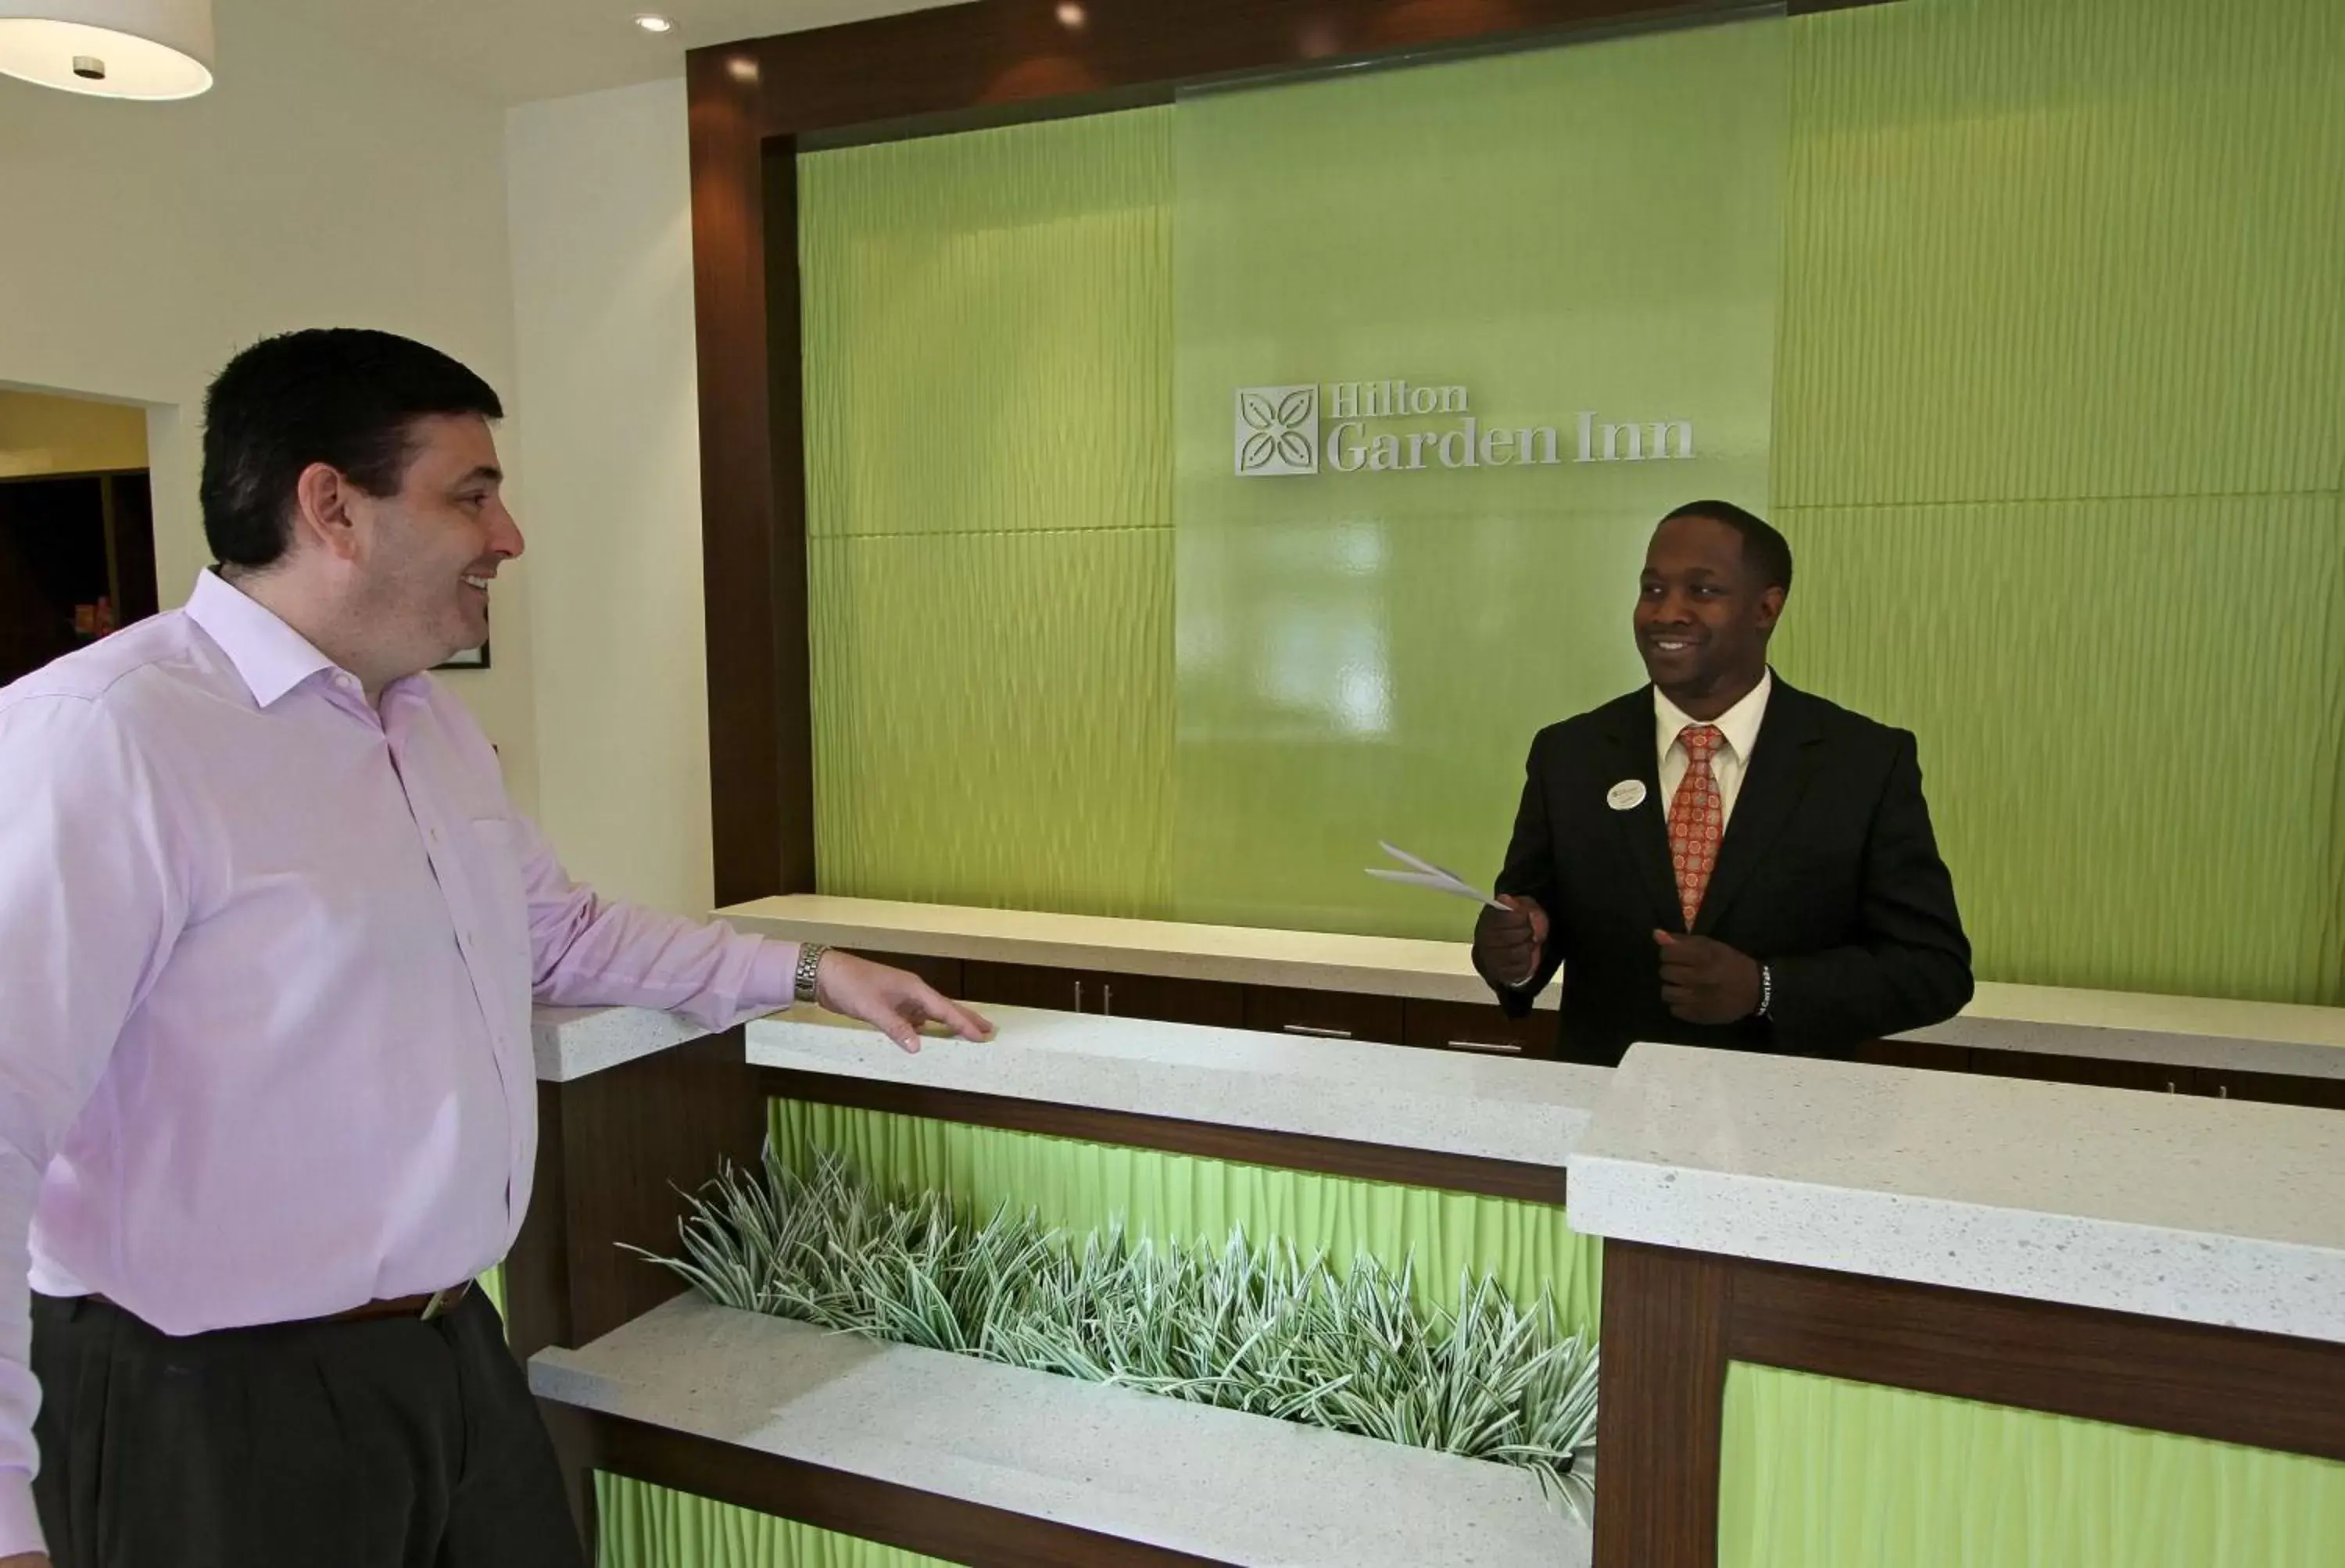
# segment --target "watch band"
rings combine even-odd
[[[827,944],[809,942],[800,943],[795,972],[794,996],[797,1002],[813,1002],[817,1000],[817,983],[821,958],[829,950]]]

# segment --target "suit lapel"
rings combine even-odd
[[[1782,825],[1802,796],[1815,763],[1821,733],[1810,698],[1777,679],[1693,930],[1700,934],[1710,934],[1771,845],[1778,841]]]
[[[1650,687],[1617,703],[1609,733],[1610,761],[1605,771],[1608,782],[1635,780],[1644,788],[1641,799],[1628,810],[1607,809],[1622,849],[1652,902],[1658,927],[1673,932],[1680,931],[1683,923],[1668,841],[1667,803],[1660,796],[1652,700]]]

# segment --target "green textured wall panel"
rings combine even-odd
[[[2345,1003],[2345,508],[2333,494],[1784,511],[1781,520],[1801,563],[1776,660],[1789,679],[1915,731],[1934,814],[1984,976],[2001,981],[2330,1003]]]
[[[1366,1253],[1396,1268],[1413,1256],[1421,1299],[1454,1305],[1460,1271],[1490,1272],[1519,1303],[1533,1301],[1543,1286],[1551,1286],[1563,1327],[1595,1332],[1600,1292],[1601,1242],[1570,1231],[1562,1211],[1548,1206],[1274,1168],[787,1100],[772,1101],[771,1134],[777,1147],[795,1156],[815,1146],[837,1148],[873,1179],[891,1186],[942,1191],[981,1214],[1004,1202],[1036,1210],[1047,1224],[1083,1232],[1122,1217],[1131,1234],[1222,1241],[1235,1226],[1257,1240],[1275,1237],[1340,1260]]]
[[[800,158],[817,862],[825,892],[1150,917],[1169,911],[1171,677],[1169,109],[1152,109],[818,153]]]
[[[836,894],[1130,916],[1162,916],[1169,903],[1172,540],[1169,528],[835,537],[810,542],[817,849],[822,891]]]
[[[808,532],[813,536],[1169,526],[1171,109],[1153,108],[802,155],[799,161]]]
[[[2345,1558],[2345,1464],[1735,1363],[1726,1380],[1719,1568],[2331,1568]]]
[[[2345,5],[2326,0],[1918,0],[1799,19],[1792,70],[1792,148],[1776,436],[1778,504],[1797,506],[2336,490],[2345,474]]]
[[[949,1568],[945,1561],[620,1477],[597,1473],[595,1486],[601,1540],[598,1560],[603,1568]]]

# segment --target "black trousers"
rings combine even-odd
[[[441,1319],[296,1323],[168,1338],[117,1307],[92,1299],[33,1297],[32,1364],[45,1391],[36,1430],[41,1457],[35,1493],[56,1568],[584,1568],[551,1441],[493,1308],[478,1289]]]

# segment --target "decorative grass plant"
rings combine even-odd
[[[1281,1243],[1256,1248],[1238,1231],[1221,1247],[1128,1240],[1119,1227],[1076,1238],[1002,1207],[980,1226],[939,1193],[879,1194],[840,1155],[819,1149],[804,1170],[767,1148],[760,1172],[728,1166],[697,1196],[680,1226],[683,1257],[653,1257],[717,1303],[851,1332],[1533,1470],[1549,1494],[1584,1520],[1592,1502],[1598,1354],[1584,1336],[1562,1334],[1549,1298],[1520,1310],[1489,1276],[1461,1278],[1458,1308],[1426,1311],[1413,1303],[1411,1276],[1364,1257],[1340,1272]]]

